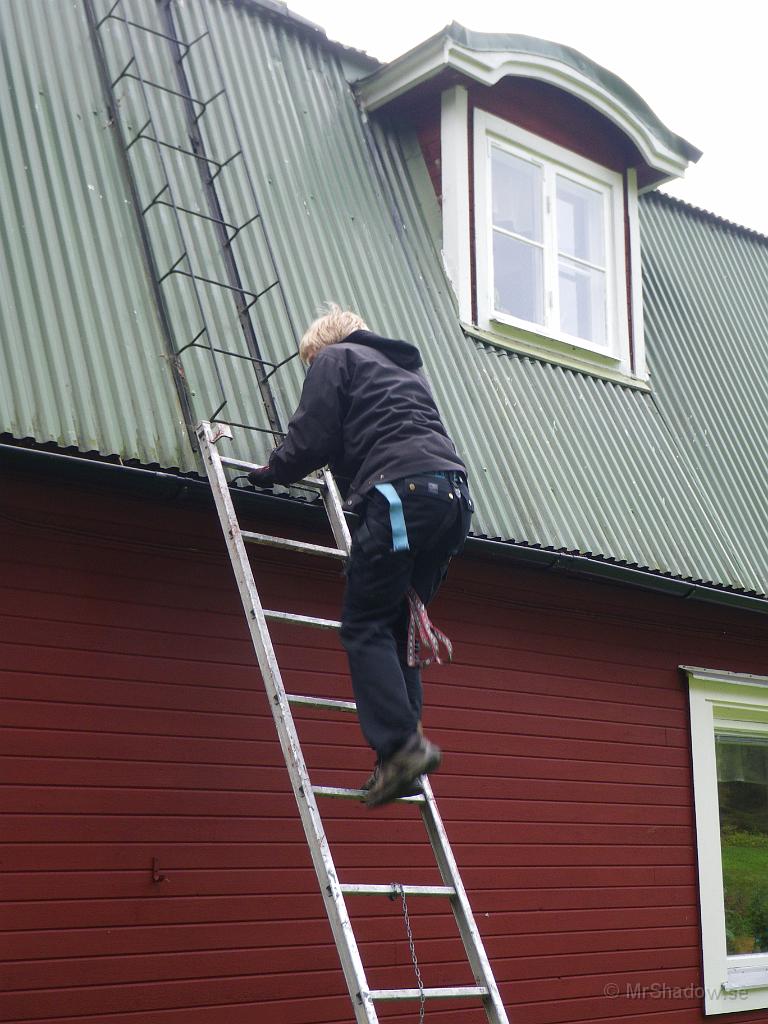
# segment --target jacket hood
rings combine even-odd
[[[385,338],[367,330],[357,330],[344,338],[344,343],[352,343],[366,346],[375,349],[383,354],[400,367],[407,370],[417,370],[423,365],[419,351],[414,345],[402,340]]]

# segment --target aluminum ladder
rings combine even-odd
[[[336,483],[328,469],[300,482],[321,494],[337,547],[328,547],[240,529],[224,467],[231,467],[248,473],[257,465],[221,455],[217,447],[223,438],[233,439],[229,425],[204,421],[198,426],[197,435],[273,716],[299,811],[358,1024],[377,1024],[376,1002],[390,1000],[422,1000],[466,998],[482,1001],[489,1024],[509,1024],[428,779],[423,777],[423,795],[400,798],[403,803],[418,805],[444,885],[440,886],[346,884],[339,881],[315,797],[362,800],[363,791],[312,785],[291,711],[291,705],[355,713],[355,702],[285,693],[267,622],[280,621],[323,629],[339,629],[340,622],[263,608],[247,555],[247,542],[342,560],[348,556],[351,542]],[[476,985],[459,987],[373,990],[369,986],[345,903],[345,896],[365,895],[443,897],[450,901]]]

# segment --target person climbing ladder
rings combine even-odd
[[[473,507],[467,483],[466,468],[444,426],[425,377],[418,348],[407,342],[373,334],[358,315],[330,303],[325,313],[311,324],[300,342],[300,356],[308,368],[301,399],[282,443],[271,453],[268,464],[247,474],[251,484],[260,487],[297,482],[313,470],[329,465],[345,498],[345,508],[360,515],[349,558],[341,619],[341,641],[347,653],[361,730],[377,757],[373,774],[364,785],[366,805],[378,807],[415,790],[419,777],[439,767],[442,752],[424,736],[420,726],[422,705],[421,664],[440,659],[441,634],[432,627],[425,610],[443,581],[451,558],[461,551],[468,533]]]

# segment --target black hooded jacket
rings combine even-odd
[[[298,407],[289,424],[285,441],[272,452],[268,466],[277,483],[291,484],[324,465],[329,465],[340,485],[348,507],[354,507],[373,486],[425,471],[467,471],[444,427],[423,371],[421,357],[416,347],[404,341],[384,338],[365,330],[357,330],[341,342],[321,349],[309,368]]]

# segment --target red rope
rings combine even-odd
[[[413,588],[408,588],[407,597],[410,610],[407,649],[407,659],[409,667],[426,667],[434,661],[438,664],[452,662],[452,645],[448,637],[433,625],[428,616],[425,606]],[[422,656],[421,651],[429,652],[426,656]],[[418,645],[415,637],[418,631]],[[445,651],[441,656],[441,646]]]

